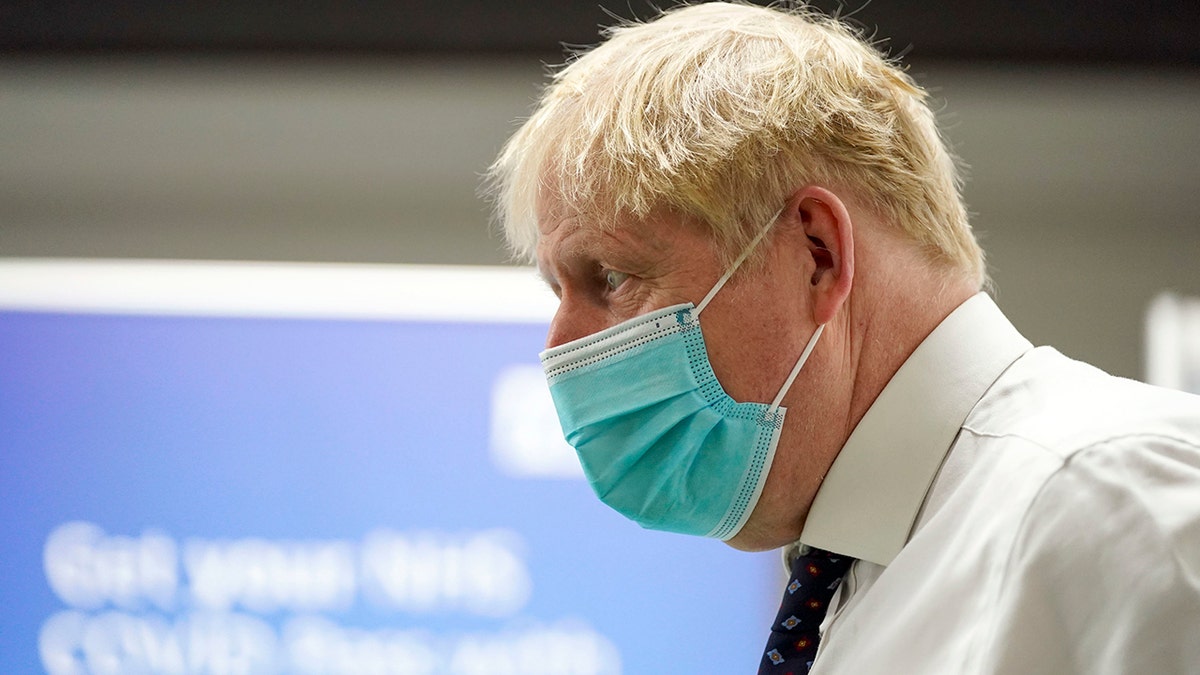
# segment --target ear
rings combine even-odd
[[[812,304],[813,319],[818,325],[830,322],[840,310],[848,297],[853,284],[854,266],[854,249],[853,226],[847,207],[833,192],[819,186],[806,186],[794,193],[789,200],[787,208],[793,221],[801,227],[807,239],[807,254],[811,261],[813,272],[809,281]]]

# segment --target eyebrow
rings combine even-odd
[[[582,264],[600,266],[608,266],[604,263],[614,264],[626,272],[636,275],[644,274],[654,266],[654,257],[647,255],[637,241],[623,240],[617,231],[601,228],[587,230],[578,226],[575,231],[557,243],[558,249],[552,265],[545,265],[540,255],[536,261],[537,274],[557,296],[561,297],[562,283],[551,267],[559,267],[569,276]]]

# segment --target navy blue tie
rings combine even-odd
[[[819,628],[834,593],[854,559],[849,557],[814,548],[794,559],[791,568],[792,572],[759,669],[759,675],[804,675],[809,673],[816,656],[819,637]]]

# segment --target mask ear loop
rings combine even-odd
[[[716,283],[696,307],[694,314],[698,319],[700,314],[764,238],[784,210],[780,209],[770,220]],[[788,391],[813,350],[824,328],[824,324],[820,324],[816,329],[774,400],[768,408],[768,414],[773,414],[780,406],[783,398]]]
[[[808,342],[797,362],[790,373],[781,389],[768,409],[768,415],[773,413],[779,408],[783,398],[790,388],[805,363],[814,349],[817,342],[822,333],[825,324],[819,324]]]
[[[740,255],[696,307],[694,314],[698,317],[717,293],[733,275],[763,239],[782,213],[783,209],[780,209]]]

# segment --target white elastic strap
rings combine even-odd
[[[815,331],[779,392],[769,407],[767,412],[772,413],[779,408],[782,400],[798,375],[802,367],[809,357],[823,331],[824,324],[819,324]]]
[[[696,307],[694,314],[698,317],[716,294],[725,284],[762,240],[784,210],[780,209],[760,232]]]

